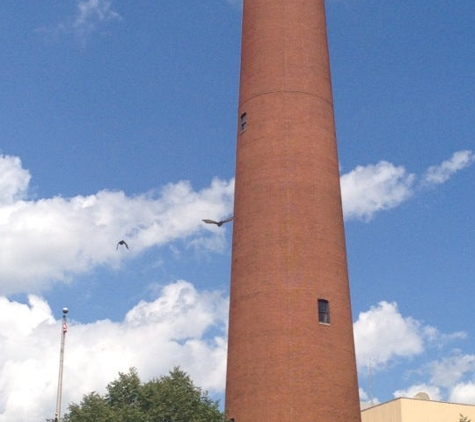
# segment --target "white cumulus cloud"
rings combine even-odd
[[[435,348],[440,358],[422,365],[406,366],[404,374],[419,381],[394,392],[394,397],[413,397],[420,392],[428,393],[432,400],[446,400],[462,403],[475,403],[473,379],[475,375],[475,356],[455,350],[445,352],[444,347],[452,341],[462,340],[466,338],[466,334],[462,332],[444,334],[437,329],[411,317],[403,316],[398,309],[397,304],[385,301],[381,301],[378,305],[371,307],[368,311],[360,313],[358,319],[354,323],[354,330],[357,364],[360,375],[368,375],[370,367],[373,372],[387,369],[389,364],[400,364],[402,359],[407,363],[411,359],[417,356],[430,356],[429,352]],[[365,393],[360,396],[363,404],[367,407],[368,395]]]
[[[403,317],[400,313],[396,304],[383,301],[373,307],[368,311],[360,313],[358,319],[354,324],[355,347],[356,347],[358,366],[362,369],[369,364],[373,364],[377,366],[383,366],[393,359],[400,357],[409,357],[422,353],[424,349],[423,333],[419,322],[409,317]]]
[[[468,167],[475,162],[475,156],[471,150],[456,151],[451,158],[438,165],[431,166],[421,176],[408,172],[404,166],[398,166],[386,161],[364,166],[360,165],[353,170],[341,176],[341,187],[344,216],[346,220],[357,219],[367,221],[371,220],[376,213],[395,208],[408,200],[415,195],[419,188],[423,188],[432,185],[443,184],[459,171]]]
[[[415,175],[408,173],[403,166],[395,166],[387,161],[382,161],[375,165],[358,166],[350,172],[341,176],[341,185],[344,215],[346,220],[353,219],[359,219],[368,220],[372,218],[376,212],[391,209],[396,207],[412,196],[415,178]]]
[[[450,388],[459,383],[464,381],[464,378],[468,375],[475,374],[475,355],[463,354],[456,350],[453,354],[432,362],[427,365],[427,368],[431,375],[431,382],[446,388]]]
[[[29,171],[22,168],[21,161],[19,157],[4,155],[0,155],[0,206],[11,204],[18,200],[23,198],[28,187],[31,177]]]
[[[475,405],[475,382],[471,381],[473,382],[461,383],[456,385],[452,390],[449,398],[450,402],[459,403],[470,404]]]
[[[432,166],[428,168],[423,177],[423,182],[430,184],[440,184],[445,182],[455,173],[467,167],[475,162],[475,155],[471,150],[456,151],[449,160],[444,161],[439,165]]]
[[[101,191],[93,195],[68,198],[56,197],[29,201],[25,196],[30,175],[22,167],[19,159],[2,156],[0,160],[0,187],[4,200],[0,204],[0,246],[4,252],[0,256],[0,294],[10,294],[20,292],[40,292],[56,281],[66,281],[75,274],[83,273],[96,267],[106,265],[116,268],[125,255],[115,251],[118,240],[125,239],[130,247],[130,257],[152,246],[168,244],[180,239],[192,246],[218,250],[224,246],[224,231],[202,224],[201,218],[220,218],[230,215],[232,209],[234,182],[214,179],[210,186],[199,191],[194,190],[189,182],[183,181],[165,186],[160,192],[129,196],[120,191]]]
[[[416,384],[411,386],[406,389],[401,389],[394,392],[394,397],[404,397],[411,398],[415,397],[419,393],[424,393],[428,394],[430,399],[438,401],[442,400],[443,396],[440,388],[434,385],[422,383],[420,384]]]

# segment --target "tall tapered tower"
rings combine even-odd
[[[237,422],[360,422],[360,416],[344,232],[326,29],[324,0],[244,0],[240,90],[239,99],[234,225],[233,239],[227,379],[225,409],[227,417]]]

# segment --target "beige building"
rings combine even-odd
[[[433,401],[424,393],[420,393],[414,398],[400,398],[362,410],[361,415],[362,422],[459,422],[462,415],[473,422],[475,422],[475,405],[458,404]]]

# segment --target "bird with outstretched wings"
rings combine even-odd
[[[129,247],[127,243],[123,240],[121,240],[117,243],[116,250],[120,247],[118,246],[125,246],[128,250],[129,248]]]
[[[223,220],[217,221],[209,219],[205,219],[201,220],[205,223],[210,224],[215,224],[219,227],[220,227],[224,224],[233,220],[234,218],[235,217],[230,217],[228,218]]]

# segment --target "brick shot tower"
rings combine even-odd
[[[360,415],[347,265],[327,39],[324,0],[244,0],[238,125],[228,351],[225,409],[227,419],[236,422],[360,422]]]

